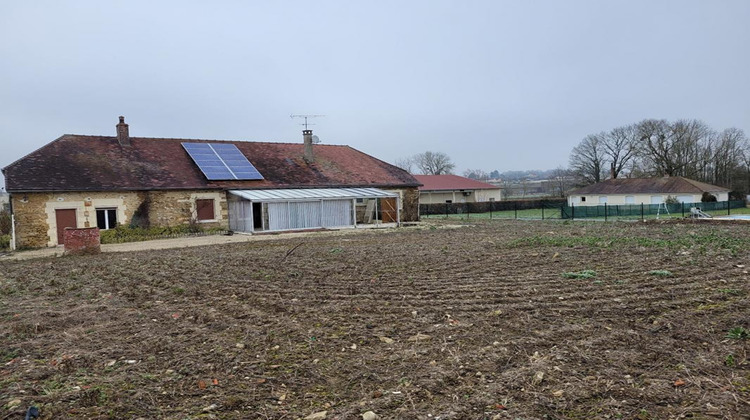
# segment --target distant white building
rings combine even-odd
[[[611,205],[644,204],[660,204],[665,202],[669,196],[683,203],[694,203],[701,202],[703,193],[709,193],[715,196],[718,201],[728,201],[729,189],[681,177],[661,177],[644,179],[628,178],[610,179],[572,191],[568,198],[568,204],[572,206],[597,206],[606,204]]]

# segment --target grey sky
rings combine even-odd
[[[312,129],[327,144],[347,144],[387,161],[428,150],[443,151],[453,158],[459,172],[470,167],[491,170],[547,169],[567,164],[569,152],[585,135],[648,118],[699,118],[718,130],[734,126],[750,132],[750,1],[397,1],[393,2],[335,1],[274,2],[224,1],[56,1],[2,0],[0,9],[0,168],[66,133],[114,135],[118,115],[125,115],[133,136],[284,141],[301,141],[301,128],[289,114],[325,114]]]

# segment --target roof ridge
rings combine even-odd
[[[207,139],[195,138],[169,137],[152,137],[130,136],[130,139],[155,140],[191,141],[211,142],[234,143],[238,142],[243,143],[278,144],[303,145],[303,142],[279,141],[266,141],[244,140]],[[111,139],[116,139],[116,136],[95,135],[73,134],[64,134],[64,136]],[[344,144],[318,144],[320,143],[314,145],[317,146],[352,147]]]

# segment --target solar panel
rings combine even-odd
[[[234,144],[218,143],[180,143],[203,173],[208,180],[260,180],[264,178],[259,172],[247,159]]]

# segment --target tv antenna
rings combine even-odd
[[[308,129],[308,125],[316,125],[312,123],[308,123],[308,118],[312,118],[323,117],[326,115],[312,114],[304,114],[296,115],[298,114],[293,114],[289,117],[293,119],[296,118],[303,118],[305,123],[301,123],[299,124],[304,126],[306,131]]]

